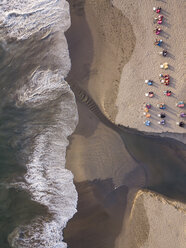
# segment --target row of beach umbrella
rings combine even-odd
[[[159,25],[163,24],[164,16],[160,14],[162,10],[161,7],[153,7],[153,11],[157,14],[159,15],[154,18],[154,24],[158,25],[155,28],[154,32],[156,36],[160,35],[162,31],[161,27]],[[145,104],[144,114],[146,118],[145,122],[143,123],[147,126],[151,126],[151,122],[149,118],[151,117],[150,110],[152,106],[149,102]],[[169,86],[170,82],[170,78],[169,74],[164,74],[160,73],[159,76],[160,83],[166,86]],[[163,125],[167,124],[166,123],[165,119],[167,115],[163,112],[162,112],[157,116],[160,117],[160,121],[158,121],[158,124]],[[163,40],[161,39],[157,39],[157,37],[154,43],[155,46],[163,47]],[[160,68],[165,70],[169,69],[169,65],[167,62],[163,62],[165,63],[160,64]],[[173,93],[170,89],[163,91],[163,94],[167,96],[167,97],[171,97]],[[156,105],[162,111],[166,109],[166,104],[164,103],[160,103]],[[162,49],[162,51],[158,53],[165,58],[168,54],[168,52],[164,49]],[[144,95],[148,97],[149,98],[153,98],[154,96],[154,91],[150,91]],[[180,101],[175,105],[179,108],[184,108],[184,101]],[[145,83],[149,86],[153,86],[154,83],[153,80],[145,80]],[[180,127],[184,127],[184,121],[180,121],[175,123]],[[186,113],[183,112],[179,114],[180,119],[181,118],[185,118],[186,117]]]

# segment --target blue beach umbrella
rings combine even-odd
[[[145,123],[146,126],[150,126],[151,122],[148,120],[146,120]]]

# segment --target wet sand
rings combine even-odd
[[[74,174],[75,184],[77,188],[79,198],[78,205],[78,212],[73,219],[69,222],[64,232],[65,241],[72,247],[92,247],[113,248],[117,236],[118,236],[123,224],[123,219],[127,205],[129,188],[139,188],[144,186],[145,182],[144,168],[140,168],[135,160],[128,152],[120,136],[112,128],[112,124],[101,116],[101,120],[96,116],[95,109],[91,112],[79,99],[78,92],[76,84],[87,91],[104,113],[101,103],[105,97],[109,76],[113,80],[113,72],[115,77],[119,82],[118,64],[118,60],[115,61],[114,70],[109,70],[111,64],[107,59],[108,65],[106,72],[93,73],[99,68],[100,64],[96,66],[95,61],[99,56],[103,59],[94,46],[94,40],[85,16],[84,10],[89,11],[94,6],[88,6],[95,1],[87,1],[87,5],[82,1],[70,1],[71,7],[72,26],[66,33],[67,40],[69,45],[70,55],[72,62],[72,69],[68,76],[67,80],[76,94],[79,116],[79,123],[74,134],[70,137],[70,145],[67,152],[67,162],[66,167]],[[105,86],[99,84],[100,77],[103,77]],[[105,40],[101,38],[100,46],[103,47]],[[107,6],[109,1],[100,1],[100,4],[106,3]],[[115,10],[118,15],[117,9],[111,9],[111,14]],[[110,105],[114,108],[114,102]],[[95,87],[91,88],[92,83]],[[85,103],[89,101],[85,99]],[[125,186],[121,186],[125,182]],[[93,22],[91,27],[94,27]]]
[[[100,56],[102,61],[100,50],[95,50],[95,33],[97,28],[93,22],[89,22],[93,15],[101,10],[98,3],[107,5],[109,1],[82,1],[70,0],[71,6],[72,25],[66,34],[70,51],[70,56],[72,60],[72,69],[67,79],[73,89],[76,96],[79,114],[79,123],[75,132],[70,139],[70,145],[67,152],[67,168],[73,173],[79,197],[78,204],[78,212],[68,224],[64,231],[64,237],[70,248],[97,248],[103,248],[124,247],[116,245],[118,237],[124,235],[125,224],[129,216],[133,198],[137,190],[146,186],[154,186],[154,190],[161,191],[166,194],[165,186],[161,188],[162,182],[174,182],[175,174],[174,164],[178,166],[177,178],[179,187],[184,179],[184,167],[181,160],[174,158],[176,151],[175,147],[170,144],[170,160],[172,157],[172,164],[166,161],[162,156],[164,151],[166,152],[167,144],[165,140],[161,147],[162,153],[158,151],[159,144],[155,139],[151,140],[134,135],[126,134],[115,125],[110,122],[100,114],[95,105],[87,95],[78,88],[77,85],[82,89],[86,90],[103,112],[106,113],[103,107],[102,102],[106,93],[103,86],[99,86],[100,81],[96,80],[96,74],[99,79],[105,76],[106,84],[109,74],[111,78],[114,70],[99,71],[95,73],[92,66],[95,62],[95,58]],[[100,38],[100,46],[103,47],[105,40]],[[108,64],[111,62],[105,59],[104,65]],[[114,15],[114,17],[118,20],[118,15]],[[106,116],[112,120],[107,112]],[[133,151],[132,156],[128,151]],[[151,148],[154,152],[152,157]],[[114,7],[110,6],[112,12]],[[152,147],[149,146],[152,140]],[[115,75],[119,75],[117,70]],[[165,174],[170,169],[170,173]],[[172,190],[170,186],[170,193]],[[174,196],[177,197],[176,192]]]
[[[124,214],[126,208],[128,189],[124,186],[114,191],[111,179],[101,181],[97,180],[92,182],[84,182],[76,184],[77,189],[79,193],[78,213],[68,224],[67,228],[64,233],[65,239],[69,246],[70,247],[77,247],[81,248],[88,247],[102,247],[113,248],[114,246],[115,240],[119,233],[122,227],[122,222]]]
[[[92,73],[94,70],[93,66],[95,58],[99,53],[93,44],[92,26],[95,28],[94,33],[97,28],[93,23],[89,26],[87,20],[87,16],[91,17],[94,13],[93,11],[91,16],[92,3],[98,1],[77,1],[70,1],[71,7],[72,26],[66,33],[67,40],[69,45],[70,55],[72,63],[72,68],[67,78],[68,81],[75,93],[77,101],[79,113],[79,123],[75,132],[72,137],[70,146],[67,155],[67,168],[69,168],[75,176],[75,180],[78,182],[89,180],[99,179],[104,180],[112,177],[115,187],[122,186],[124,175],[128,174],[137,167],[137,163],[133,157],[128,152],[120,136],[114,131],[115,125],[113,125],[105,118],[103,121],[104,115],[98,118],[96,116],[96,110],[95,108],[91,111],[83,104],[79,100],[78,90],[77,90],[76,85],[80,85],[80,89],[85,89],[95,101],[98,106],[100,105],[93,96],[97,89],[96,85],[91,82],[96,77]],[[110,6],[111,13],[113,13],[113,9],[106,0],[101,0],[96,8],[101,7],[104,2],[108,9]],[[103,77],[106,73],[99,72],[97,75],[97,86],[99,82],[98,78]],[[86,104],[89,104],[90,99],[86,99],[81,100]],[[118,23],[118,12],[116,11],[115,19]],[[100,40],[100,46],[103,47],[104,40]],[[94,90],[89,89],[92,84],[95,85]],[[111,69],[106,75],[113,75]],[[119,61],[115,61],[116,65]],[[84,69],[86,64],[87,68]]]

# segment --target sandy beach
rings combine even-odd
[[[119,9],[114,7],[111,3],[111,1],[99,0],[101,1],[86,1],[85,7],[87,23],[91,29],[93,44],[94,55],[90,69],[91,69],[91,76],[88,82],[88,89],[91,95],[96,102],[107,117],[114,123],[118,110],[116,104],[116,100],[118,93],[118,89],[120,81],[122,69],[129,61],[133,53],[136,41],[132,26],[129,20]],[[104,9],[104,14],[102,12]]]
[[[99,178],[101,181],[112,177],[115,187],[121,186],[124,175],[135,169],[137,165],[136,161],[129,154],[120,136],[113,130],[114,124],[110,129],[110,124],[104,116],[95,119],[96,112],[95,108],[91,111],[79,101],[79,97],[76,86],[75,91],[79,112],[79,123],[73,136],[67,154],[67,167],[75,176],[76,183],[88,180],[93,180]],[[66,35],[70,51],[70,55],[72,63],[72,69],[68,76],[67,80],[73,89],[74,85],[79,85],[82,89],[86,90],[100,108],[103,110],[101,103],[104,100],[106,88],[112,89],[109,84],[105,87],[100,83],[99,78],[101,78],[105,85],[108,83],[106,78],[112,77],[112,72],[119,78],[120,75],[117,69],[118,64],[118,60],[111,61],[114,65],[113,70],[111,70],[110,61],[106,59],[104,64],[107,68],[107,70],[94,73],[96,71],[101,67],[99,63],[97,65],[98,55],[103,60],[105,55],[100,53],[105,42],[104,38],[99,41],[99,37],[104,33],[96,29],[99,27],[95,25],[94,22],[97,16],[94,11],[99,11],[105,5],[108,11],[110,8],[110,14],[112,13],[115,18],[112,22],[116,25],[114,21],[118,22],[118,13],[116,8],[112,8],[109,2],[104,0],[97,2],[99,1],[84,1],[80,0],[75,2],[73,0],[69,2],[71,6],[71,16],[73,25],[70,30],[66,32]],[[97,49],[94,45],[95,38],[97,41],[97,45],[101,46]],[[93,171],[90,167],[87,164],[92,164]],[[83,99],[88,104],[89,104],[89,100]],[[105,46],[105,50],[109,50],[106,44]],[[105,165],[108,166],[106,170],[104,169]],[[101,11],[98,16],[102,16]],[[109,33],[106,27],[106,33]],[[112,25],[110,25],[109,30],[111,29]],[[113,102],[110,107],[114,106]],[[112,11],[116,11],[115,15]],[[111,139],[113,143],[109,143]],[[109,157],[105,155],[109,153]],[[85,17],[85,13],[86,11],[86,20]],[[113,46],[115,45],[113,40]],[[100,89],[103,87],[103,91]]]
[[[77,88],[75,90],[79,114],[79,123],[74,134],[70,137],[70,145],[67,152],[67,159],[66,168],[73,172],[76,187],[78,192],[78,213],[68,224],[64,232],[65,241],[72,247],[98,247],[113,248],[116,239],[123,225],[123,218],[127,204],[128,194],[129,188],[133,187],[138,188],[143,187],[145,180],[143,168],[140,168],[135,160],[128,152],[121,138],[112,128],[112,124],[101,116],[101,120],[96,117],[95,108],[91,112],[79,99]],[[100,55],[93,48],[93,40],[91,31],[85,18],[84,10],[87,6],[84,1],[78,1],[73,6],[73,1],[70,1],[71,7],[72,27],[66,34],[69,46],[72,63],[72,69],[67,79],[73,89],[76,83],[83,89],[87,90],[92,97],[98,100],[97,104],[101,109],[101,94],[96,97],[97,88],[95,87],[95,91],[89,91],[89,77],[93,82],[92,77],[94,71],[91,66],[95,59],[95,55]],[[110,69],[110,73],[104,76],[107,78],[113,73]],[[103,74],[97,73],[97,77],[106,74],[106,70]],[[118,77],[118,82],[120,74],[116,71],[115,73]],[[116,62],[114,68],[118,68]],[[94,28],[94,23],[90,26]],[[99,44],[103,47],[103,42]],[[125,180],[125,186],[122,185]],[[97,82],[97,86],[101,87]]]
[[[77,51],[71,55],[73,75],[73,79],[69,75],[69,81],[77,81],[83,88],[88,90],[90,94],[107,117],[114,122],[118,111],[115,103],[117,97],[120,78],[123,67],[129,60],[133,52],[135,45],[135,38],[132,27],[128,19],[124,16],[120,10],[112,6],[110,2],[105,0],[95,1],[87,1],[77,0],[73,7],[74,19],[73,32],[74,38],[70,42],[70,47],[78,44],[78,51]],[[83,21],[82,14],[85,10],[86,14],[86,23]],[[82,56],[86,58],[86,60],[82,66],[80,57],[81,58]],[[76,28],[81,25],[81,30]],[[74,62],[79,60],[79,64]]]
[[[186,92],[185,77],[184,73],[185,69],[184,59],[185,43],[185,38],[184,23],[185,13],[184,8],[185,4],[183,0],[179,1],[156,1],[152,0],[148,1],[144,0],[137,1],[123,1],[115,0],[114,3],[117,7],[121,9],[124,15],[130,20],[136,39],[136,44],[131,59],[123,68],[119,87],[119,91],[116,103],[118,109],[118,113],[116,117],[116,123],[143,131],[157,133],[165,132],[176,133],[186,133],[186,128],[181,128],[175,124],[178,121],[185,121],[179,117],[179,113],[184,112],[186,108],[180,109],[175,106],[178,101],[182,101],[186,102]],[[151,9],[160,5],[163,8],[161,13],[164,17],[163,23],[161,26],[162,30],[163,30],[159,36],[155,35],[153,32],[157,24],[153,24],[153,18],[158,15]],[[151,116],[150,120],[152,124],[148,127],[144,125],[145,118],[143,114],[145,103],[151,103],[152,107],[149,112]],[[161,85],[159,78],[160,73],[169,74],[171,78],[169,86]],[[160,119],[157,115],[162,112],[165,112],[166,116],[166,125],[159,125],[158,122]],[[163,40],[163,45],[160,47],[154,45],[155,38],[159,38]],[[165,62],[168,62],[170,66],[168,70],[160,69],[160,64]],[[162,47],[169,52],[167,57],[160,56],[159,53],[162,49]],[[143,82],[147,79],[151,79],[155,82],[153,86],[148,86]],[[157,104],[162,102],[166,104],[166,110],[160,110],[157,106]],[[171,97],[164,96],[163,91],[170,89],[173,93]],[[150,91],[153,91],[155,95],[152,99],[147,97],[144,94]]]
[[[153,192],[140,190],[137,193],[135,197],[133,206],[128,221],[127,226],[128,226],[127,230],[122,230],[126,235],[120,235],[116,243],[117,243],[118,247],[139,248],[149,248],[153,247],[164,248],[176,248],[174,247],[184,248],[186,240],[185,228],[186,222],[186,204],[175,202],[163,197],[160,195]]]
[[[174,3],[158,2],[144,0],[136,2],[115,0],[112,5],[110,1],[86,1],[78,0],[74,5],[74,20],[73,31],[74,37],[70,46],[78,45],[78,51],[71,55],[73,75],[73,79],[69,78],[69,81],[78,82],[82,87],[88,91],[106,117],[114,123],[122,125],[142,131],[148,134],[159,134],[164,137],[170,137],[186,143],[186,128],[181,128],[175,124],[183,119],[179,117],[180,112],[185,112],[185,108],[183,109],[176,107],[176,103],[181,100],[185,101],[184,68],[184,26],[181,21],[184,20],[183,1],[178,4]],[[154,45],[156,36],[153,32],[155,25],[152,18],[156,16],[152,9],[157,4],[162,5],[162,13],[165,17],[162,27],[163,31],[159,37],[163,39],[163,48],[167,49],[169,53],[166,59],[158,54],[163,49]],[[148,127],[143,124],[146,119],[144,115],[145,103],[151,103],[152,107],[150,111],[151,117],[151,125]],[[170,87],[161,85],[159,79],[159,74],[163,72],[170,74]],[[166,115],[166,125],[159,125],[160,118],[156,115],[164,111]],[[160,68],[160,64],[166,61],[170,64],[170,69],[165,71]],[[166,103],[166,110],[160,110],[156,105],[162,102]],[[174,94],[170,97],[164,96],[163,91],[170,89]],[[155,82],[153,86],[148,86],[143,82],[147,79],[151,79]],[[155,94],[154,98],[148,98],[144,94],[152,90]],[[81,16],[84,11],[86,12],[86,25]],[[86,57],[86,60],[82,66],[80,57]],[[81,25],[81,30],[76,28]],[[82,35],[85,39],[80,39]],[[146,7],[141,9],[144,4]],[[85,30],[88,35],[85,36]],[[102,11],[104,8],[104,16]]]
[[[160,143],[153,138],[149,140],[138,136],[122,135],[122,129],[113,124],[120,112],[120,106],[115,106],[117,94],[119,98],[121,82],[120,81],[122,71],[132,59],[137,44],[134,30],[129,18],[107,0],[70,0],[72,25],[66,33],[72,64],[72,68],[67,80],[76,95],[79,115],[79,123],[74,133],[70,138],[70,144],[68,148],[66,168],[74,174],[74,180],[78,193],[78,212],[69,222],[64,231],[64,238],[70,248],[128,248],[128,246],[123,246],[122,239],[125,239],[127,222],[133,205],[133,200],[139,189],[143,188],[148,185],[161,192],[170,194],[173,198],[179,196],[182,200],[182,193],[178,195],[180,184],[184,179],[185,171],[182,158],[185,153],[184,147],[179,154],[172,143],[160,139]],[[178,168],[176,182],[178,186],[171,195],[172,189],[169,183],[175,180],[175,164]],[[173,163],[168,163],[163,157],[165,152]],[[152,148],[154,153],[149,152]],[[99,107],[102,113],[98,112]]]

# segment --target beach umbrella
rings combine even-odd
[[[160,68],[164,69],[168,69],[169,66],[167,62],[166,62],[162,64],[161,63]]]
[[[185,118],[186,118],[186,113],[180,113],[180,117]]]
[[[176,122],[177,125],[181,127],[184,127],[185,126],[184,122],[180,121],[182,122]]]
[[[147,109],[150,109],[151,108],[151,104],[149,103],[147,103],[146,106]]]
[[[151,122],[148,120],[147,120],[143,123],[147,126],[150,126]]]
[[[176,105],[177,107],[182,108],[184,107],[184,102],[183,101],[179,101]]]
[[[165,125],[165,120],[161,120],[163,121],[159,121],[158,124],[163,125]]]

